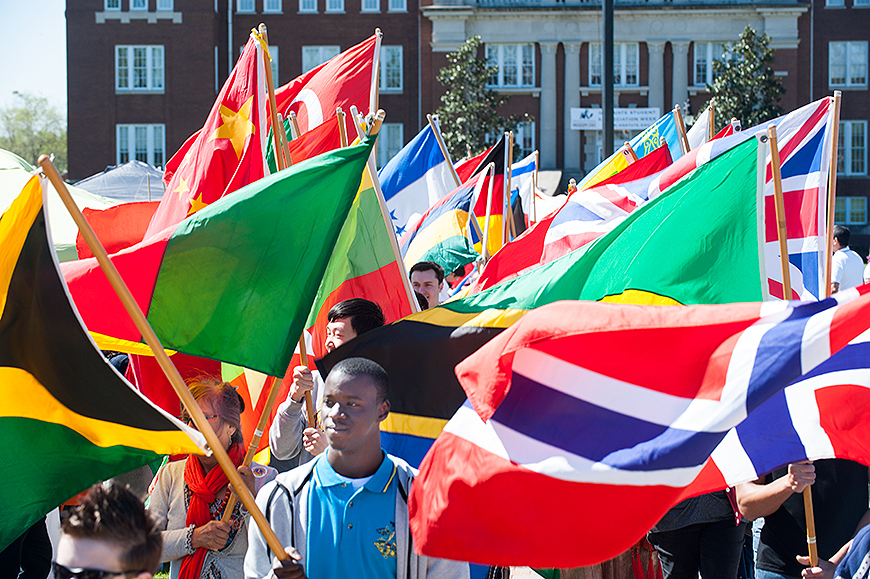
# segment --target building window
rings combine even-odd
[[[834,218],[836,224],[867,224],[867,197],[838,197],[835,202],[835,214]]]
[[[534,48],[533,44],[486,44],[486,57],[489,65],[498,67],[497,74],[490,76],[487,81],[487,86],[502,87],[533,87],[535,80],[535,69]]]
[[[143,11],[148,9],[148,0],[130,0],[130,10]]]
[[[639,86],[639,43],[614,43],[614,86]],[[602,64],[601,43],[589,43],[589,86],[601,86],[602,80]]]
[[[304,73],[326,62],[340,53],[340,46],[302,46],[302,55],[303,73]]]
[[[377,144],[377,160],[378,168],[382,167],[394,156],[401,150],[404,144],[403,139],[403,123],[384,123],[378,135]]]
[[[853,7],[866,7],[870,6],[870,0],[853,0]]]
[[[174,11],[174,0],[156,0],[156,7],[157,11]]]
[[[361,12],[366,12],[373,13],[380,12],[380,0],[362,0],[361,5]]]
[[[317,13],[317,0],[299,0],[299,13]]]
[[[407,12],[407,0],[389,0],[388,8],[389,12]]]
[[[867,145],[866,141],[867,121],[840,121],[837,169],[838,174],[845,175],[867,175]]]
[[[826,0],[825,5],[827,7],[843,7],[846,5],[845,4],[844,0]]]
[[[279,80],[279,47],[270,45],[269,48],[269,53],[271,57],[271,69],[274,89],[280,87]]]
[[[344,0],[326,0],[326,12],[331,13],[343,13],[345,8],[344,7]]]
[[[851,42],[829,42],[829,86],[834,87],[867,87],[868,41],[853,41]]]
[[[401,92],[403,88],[403,70],[402,45],[396,46],[382,46],[380,58],[380,81],[379,90],[386,92]]]
[[[712,85],[717,76],[713,71],[713,65],[714,61],[722,61],[725,57],[722,43],[718,42],[695,42],[693,52],[694,86],[701,86]]]
[[[164,91],[164,46],[116,46],[116,91]]]
[[[251,13],[255,12],[255,0],[237,0],[237,13]]]
[[[529,121],[519,123],[515,132],[514,139],[519,148],[519,159],[523,159],[535,151],[535,123],[530,121]]]
[[[118,124],[116,128],[117,145],[116,150],[116,160],[118,164],[127,162],[133,159],[148,163],[154,166],[163,166],[165,162],[165,124]]]
[[[121,9],[121,5],[120,0],[105,0],[105,10],[110,11],[116,11]]]
[[[282,13],[282,0],[264,0],[263,9],[263,13]]]

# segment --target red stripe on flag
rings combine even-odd
[[[617,207],[628,213],[632,212],[638,205],[625,196],[617,192],[612,190],[608,187],[597,187],[592,190]]]
[[[795,135],[779,151],[780,160],[784,163],[792,153],[801,145],[808,134],[818,125],[821,120],[827,113],[830,99],[825,98],[820,104],[807,121],[803,123]],[[766,176],[766,181],[772,180],[772,166],[768,162]]]
[[[813,189],[784,192],[783,199],[785,215],[787,239],[799,239],[818,235],[818,187]],[[775,207],[775,198],[772,194],[765,197],[765,198],[765,213],[768,217],[765,224],[765,238],[767,242],[778,241]]]
[[[636,487],[568,482],[533,472],[492,454],[460,437],[444,431],[423,461],[409,498],[410,525],[416,547],[425,555],[484,564],[521,565],[536,567],[574,567],[594,564],[620,554],[636,543],[661,517],[667,509],[666,505],[674,504],[682,489],[662,486],[640,486]],[[553,517],[554,497],[566,497],[558,502],[559,517]],[[572,500],[582,491],[583,501]],[[521,533],[507,531],[520,528],[528,530]]]
[[[816,389],[815,395],[819,410],[820,424],[828,436],[837,457],[846,458],[866,464],[870,458],[870,446],[867,435],[866,418],[870,410],[870,391],[864,386],[845,384]]]
[[[512,242],[500,250],[489,260],[480,277],[470,291],[471,294],[481,291],[515,275],[519,272],[540,263],[544,248],[544,244],[548,229],[556,215],[555,212],[537,223]]]
[[[769,292],[771,296],[780,299],[784,299],[784,289],[783,284],[772,279],[768,277],[768,286]],[[800,296],[794,288],[792,288],[792,300],[799,300]]]
[[[836,351],[846,346],[856,334],[855,327],[866,327],[866,322],[861,322],[864,315],[861,311],[866,305],[868,301],[867,293],[870,293],[870,284],[865,284],[856,288],[858,292],[862,294],[862,297],[838,306],[831,321],[830,330],[830,342],[831,352]]]

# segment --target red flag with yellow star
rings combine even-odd
[[[197,134],[175,169],[162,200],[148,227],[145,237],[177,224],[188,216],[226,195],[265,176],[265,150],[267,102],[264,62],[265,55],[259,37],[253,31],[241,56],[218,96],[203,127]]]

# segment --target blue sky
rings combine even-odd
[[[3,63],[0,67],[0,105],[6,105],[13,99],[12,91],[35,93],[46,97],[66,115],[66,45],[65,0],[0,0],[0,52],[3,56]]]

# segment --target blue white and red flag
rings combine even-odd
[[[835,354],[867,332],[870,325],[870,284],[809,304],[771,302],[671,308],[586,302],[559,302],[536,309],[457,366],[456,373],[469,399],[444,429],[422,464],[409,501],[415,544],[426,555],[493,564],[568,567],[596,564],[623,552],[645,534],[669,508],[687,496],[754,479],[763,471],[723,461],[714,469],[708,459],[734,428],[748,423],[788,386],[809,389],[825,361],[841,363]],[[838,426],[841,435],[831,453],[867,462],[870,458],[870,436],[848,408],[849,420]],[[845,405],[841,392],[831,391],[829,403],[816,402],[821,423],[832,422],[830,413]],[[780,455],[764,450],[765,470],[811,455],[791,452],[789,448]],[[821,400],[818,390],[802,396],[806,401]],[[796,431],[808,427],[792,412]],[[734,470],[743,473],[735,478],[714,476]],[[838,384],[855,382],[842,375],[833,379]],[[869,384],[859,391],[866,398]]]

